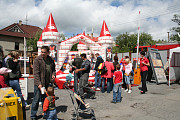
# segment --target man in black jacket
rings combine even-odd
[[[99,54],[100,53],[96,53],[95,55],[97,59],[95,65],[95,71],[96,69],[95,76],[95,88],[96,90],[100,90],[101,89],[97,87],[100,87],[101,83],[101,77],[99,73],[98,72],[98,68],[99,64],[104,62],[102,58]],[[99,82],[98,80],[99,77]]]
[[[81,73],[80,79],[79,82],[79,93],[82,99],[86,98],[85,97],[85,93],[84,95],[85,92],[91,95],[91,97],[89,98],[94,99],[95,97],[95,91],[94,91],[89,87],[88,82],[90,70],[90,61],[87,59],[86,54],[81,54],[81,59],[82,57],[83,62],[80,69],[76,69],[75,72],[76,73]]]
[[[72,61],[73,69],[74,70],[82,68],[81,67],[82,62],[83,62],[81,58],[80,58],[78,54],[76,54],[76,59],[75,57],[73,63]],[[74,71],[74,92],[77,93],[78,85],[77,87],[78,81],[78,80],[80,77],[80,73],[75,73]]]

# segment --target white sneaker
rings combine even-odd
[[[42,105],[42,102],[39,102],[39,105]]]
[[[124,91],[124,92],[128,92],[128,89],[127,89],[125,90]]]
[[[132,93],[132,90],[129,90],[128,92],[129,94]]]
[[[100,88],[96,88],[97,92],[98,91],[102,90]]]

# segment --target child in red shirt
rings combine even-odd
[[[6,83],[5,82],[5,76],[9,75],[7,74],[9,73],[13,70],[8,69],[4,67],[2,68],[0,68],[0,88],[8,87]]]
[[[55,105],[55,101],[54,88],[52,87],[48,87],[47,90],[47,96],[44,101],[43,108],[43,115],[45,115],[45,118],[49,120],[49,119],[52,120],[59,120],[57,118],[57,114]]]
[[[116,103],[121,102],[121,88],[123,77],[122,72],[120,70],[120,66],[121,68],[120,64],[117,64],[116,66],[116,70],[118,70],[114,72],[113,79],[114,86],[113,89],[113,101],[112,99],[111,103]]]

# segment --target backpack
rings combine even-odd
[[[105,61],[104,64],[104,65],[102,69],[100,75],[101,73],[101,75],[106,73],[107,71],[107,69],[105,65]]]
[[[8,77],[11,79],[16,78],[20,78],[21,77],[21,73],[19,63],[18,64],[13,70],[12,68],[12,72],[8,73]],[[12,58],[8,58],[7,63],[6,61],[7,68],[9,68],[10,70],[9,64],[8,64],[10,60],[14,60]]]

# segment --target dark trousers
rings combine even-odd
[[[78,79],[80,79],[80,73],[75,73],[74,71],[74,91],[77,95],[78,89]]]
[[[44,100],[46,96],[47,95],[41,95],[41,92],[39,88],[37,87],[39,86],[34,85],[34,95],[31,109],[31,118],[36,118],[36,114],[38,110],[40,98],[42,99],[42,102],[44,102]]]
[[[142,91],[145,92],[147,91],[146,81],[148,73],[148,71],[145,71],[141,72],[141,77],[142,87]]]
[[[86,93],[95,94],[95,90],[94,92],[88,85],[89,73],[85,73],[81,75],[79,82],[79,93],[81,97],[85,97],[84,96],[85,91]]]
[[[122,87],[125,89],[127,89],[127,86],[125,80],[125,71],[123,71],[123,82]]]

